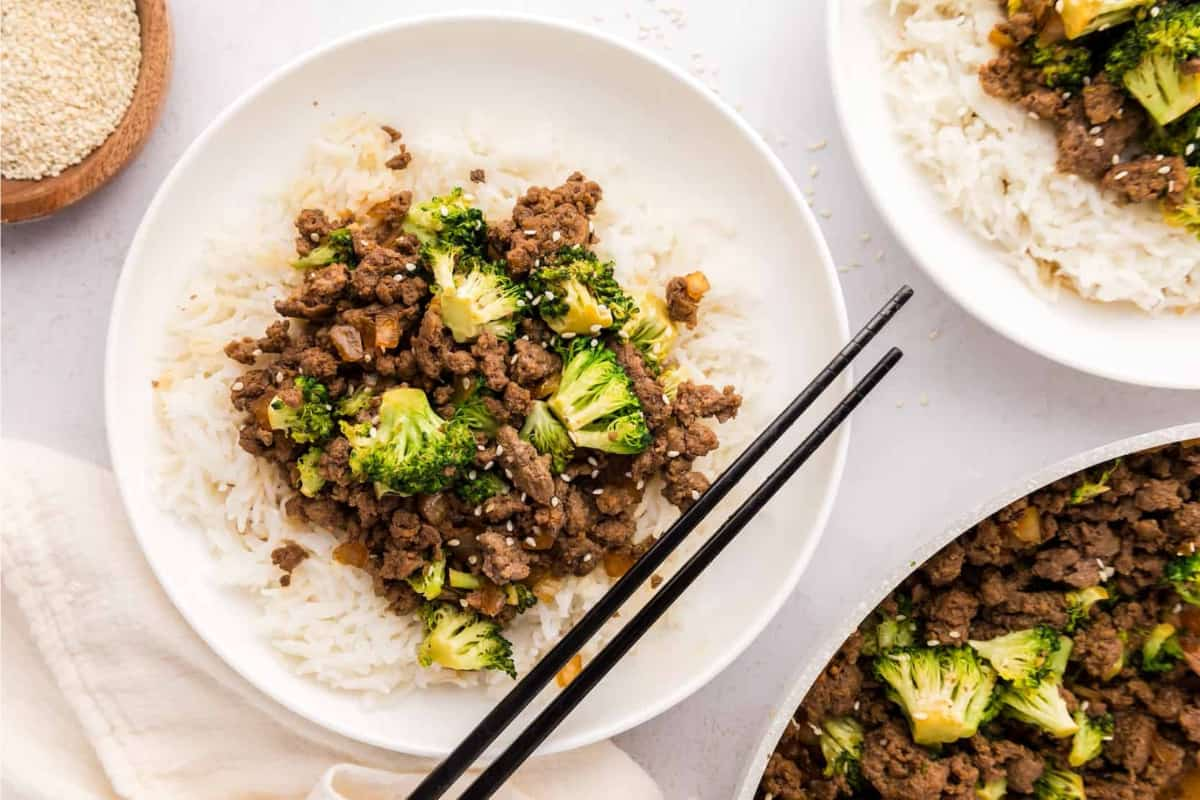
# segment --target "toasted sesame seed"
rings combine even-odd
[[[1104,146],[1105,142],[1104,137],[1097,137],[1093,143],[1095,147],[1099,148]]]
[[[927,641],[927,646],[934,647],[939,645],[941,643],[936,639],[931,639]]]
[[[693,501],[697,501],[700,497],[700,492],[697,490],[692,490],[690,494]]]
[[[416,271],[417,267],[418,266],[414,263],[409,262],[404,265],[406,270],[410,272]]]
[[[551,233],[551,239],[556,242],[560,240],[562,237],[561,233],[556,230]]]
[[[537,235],[537,231],[532,229],[527,229],[523,231],[526,236],[532,237]]]
[[[949,637],[953,639],[957,639],[961,638],[961,634],[958,630],[954,630],[949,632]]]
[[[1129,172],[1123,169],[1114,175],[1114,180],[1122,180],[1126,178],[1129,174]]]
[[[244,389],[244,383],[240,380],[233,383],[232,388],[235,391],[240,391]]]
[[[476,470],[472,469],[473,470],[470,470],[468,474],[468,478],[471,480],[475,480],[477,478],[477,474]]]
[[[561,473],[559,477],[563,481],[568,483],[571,481],[571,477],[566,473]]]
[[[537,543],[535,538],[531,536],[524,539],[524,544],[530,547],[535,547]]]
[[[480,506],[476,506],[473,511],[474,515],[474,516],[478,517],[481,516],[482,512],[482,507]]]
[[[275,383],[281,383],[285,377],[281,371],[276,373],[275,378]]]
[[[676,450],[668,450],[666,454],[669,458],[675,458],[680,455],[680,451]]]
[[[487,462],[484,466],[484,471],[488,471],[494,467],[496,462],[494,460]]]
[[[504,453],[504,448],[502,444],[497,444],[495,450],[495,455],[498,457]]]
[[[468,564],[474,565],[478,563],[478,558],[475,554],[468,557]]]
[[[605,489],[601,488],[597,488],[593,490],[592,489],[592,494],[598,496],[603,494]]]
[[[505,542],[507,546],[511,546],[515,545],[515,539],[512,537],[506,537]]]
[[[587,553],[583,556],[582,560],[585,564],[589,562],[593,559],[593,554]]]
[[[590,474],[591,479],[592,478],[597,478],[599,474],[599,470],[597,469],[593,469]]]
[[[1161,167],[1157,170],[1158,174],[1165,175],[1169,174],[1172,170],[1171,166],[1168,165]]]
[[[586,460],[588,464],[594,467],[599,465],[597,461],[593,456],[588,456]]]
[[[451,547],[457,547],[461,545],[461,540],[457,538],[453,538],[447,541],[447,545]]]
[[[553,496],[551,499],[551,506],[556,508],[559,504],[559,500],[557,496]]]

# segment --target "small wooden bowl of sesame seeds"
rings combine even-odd
[[[42,218],[84,198],[111,179],[139,152],[158,120],[167,91],[171,66],[171,30],[165,0],[7,0],[3,11],[4,81],[3,177],[0,183],[0,219],[6,223]]]

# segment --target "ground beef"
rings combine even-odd
[[[590,218],[603,195],[600,186],[576,171],[562,185],[553,189],[532,186],[517,202],[510,221],[504,221],[489,230],[492,247],[506,262],[513,277],[522,277],[530,271],[538,260],[568,246],[591,244],[594,240]]]
[[[1026,78],[1027,68],[1019,52],[1015,50],[1004,50],[998,57],[986,63],[980,70],[980,78],[982,87],[986,93],[996,98],[1017,103],[1026,93]]]
[[[806,799],[863,797],[973,800],[976,785],[1004,778],[1010,796],[1030,796],[1047,766],[1064,766],[1070,740],[1053,740],[1033,726],[1001,714],[984,723],[976,736],[929,749],[915,744],[901,707],[872,675],[876,625],[881,618],[902,616],[916,627],[915,646],[954,646],[1044,624],[1071,636],[1073,643],[1060,692],[1069,709],[1114,716],[1115,730],[1099,757],[1073,769],[1082,776],[1089,800],[1145,800],[1200,762],[1200,642],[1190,631],[1192,611],[1163,579],[1165,559],[1186,551],[1195,534],[1194,506],[1200,498],[1199,446],[1176,445],[1064,478],[986,518],[915,570],[852,635],[814,683],[794,717],[801,724],[785,733],[773,756],[770,781],[764,776],[759,797],[775,787]],[[861,792],[830,784],[816,733],[809,728],[832,716],[853,716],[865,730],[861,772],[870,788]],[[1148,673],[1141,669],[1140,650],[1149,628],[1166,619],[1178,625],[1184,658],[1168,672]],[[1113,594],[1067,631],[1066,592],[1103,584]],[[1108,492],[1080,501],[1075,490],[1108,471]],[[1195,652],[1197,664],[1189,667],[1186,654]]]
[[[1082,94],[1086,118],[1095,125],[1107,123],[1120,117],[1127,97],[1121,88],[1110,81],[1105,73],[1101,73],[1098,77],[1082,89]]]
[[[612,345],[618,361],[631,379],[634,392],[637,396],[651,431],[655,431],[662,427],[670,417],[669,402],[661,385],[653,374],[648,370],[640,353],[634,345],[627,341],[622,341]]]
[[[1119,158],[1142,131],[1145,119],[1144,114],[1131,108],[1119,117],[1100,125],[1095,125],[1088,120],[1082,109],[1082,101],[1073,100],[1070,115],[1059,127],[1057,140],[1058,150],[1057,168],[1062,172],[1074,174],[1093,180],[1100,180],[1112,166],[1114,158]]]
[[[308,255],[315,246],[330,233],[333,227],[322,210],[318,209],[304,209],[298,214],[295,224],[298,234],[296,241],[296,251],[301,256]]]
[[[540,455],[533,446],[519,438],[518,432],[508,425],[499,429],[496,436],[497,442],[503,449],[497,457],[519,491],[525,492],[535,501],[543,505],[549,505],[555,498],[555,483],[550,471],[550,456]]]
[[[1101,184],[1105,189],[1115,192],[1124,202],[1141,202],[1159,199],[1166,199],[1174,203],[1181,203],[1189,180],[1186,161],[1180,157],[1145,156],[1137,159],[1112,166],[1104,175]]]
[[[281,586],[290,586],[292,572],[310,555],[302,546],[291,540],[284,540],[283,544],[271,552],[272,563],[285,573],[280,579]]]
[[[476,183],[486,183],[486,172],[482,169],[477,168],[470,171],[469,176],[470,181]]]
[[[498,584],[503,584],[523,580],[530,575],[529,557],[513,536],[498,532],[490,531],[477,537],[477,541],[484,554],[482,568],[485,575]]]

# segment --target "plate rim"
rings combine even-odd
[[[1153,388],[1179,390],[1200,390],[1200,373],[1189,382],[1182,369],[1178,380],[1147,378],[1126,370],[1088,362],[1074,357],[1068,352],[1048,346],[1043,339],[1026,332],[1022,326],[1005,326],[1000,315],[991,313],[985,301],[940,275],[925,263],[934,257],[924,255],[919,234],[901,225],[889,203],[884,202],[887,193],[869,166],[854,132],[846,87],[847,74],[837,44],[842,26],[843,7],[853,0],[826,0],[825,42],[826,48],[826,65],[830,73],[834,103],[839,129],[846,144],[858,178],[866,189],[874,207],[913,263],[917,265],[925,276],[972,317],[1000,336],[1041,357],[1083,373],[1122,383]],[[939,211],[952,225],[963,226],[962,222],[955,219],[939,205]],[[1085,300],[1085,302],[1103,307],[1106,303]],[[1153,322],[1154,317],[1147,313],[1146,322]],[[967,231],[978,241],[978,233]]]
[[[923,537],[913,544],[909,559],[892,570],[882,583],[872,587],[865,600],[857,602],[850,613],[840,618],[832,633],[824,636],[798,670],[790,674],[779,700],[773,704],[766,720],[761,726],[734,796],[737,800],[752,800],[768,761],[791,716],[791,712],[799,706],[818,676],[850,634],[879,603],[890,592],[927,560],[971,527],[1007,505],[1064,477],[1112,459],[1164,445],[1200,437],[1200,421],[1161,428],[1133,435],[1093,447],[1039,468],[1012,483],[1009,488],[955,518],[950,524],[933,535]]]
[[[227,656],[227,648],[201,624],[179,597],[180,588],[166,579],[142,538],[145,534],[135,486],[146,465],[131,462],[115,434],[118,427],[116,364],[119,357],[119,321],[130,312],[133,264],[141,258],[150,225],[183,172],[226,124],[228,120],[276,84],[309,63],[374,36],[382,36],[398,30],[467,22],[528,25],[567,35],[582,36],[618,50],[664,72],[733,124],[782,184],[815,244],[816,268],[822,269],[832,290],[832,310],[839,346],[849,341],[850,331],[845,299],[829,247],[793,176],[756,130],[732,108],[697,79],[659,55],[615,35],[573,21],[525,12],[487,11],[459,11],[403,17],[353,31],[300,53],[250,86],[222,109],[181,153],[159,185],[142,216],[122,264],[108,321],[105,348],[104,387],[106,442],[121,500],[141,552],[159,585],[191,629],[222,662],[255,690],[311,723],[349,739],[393,752],[435,757],[447,754],[445,749],[409,747],[403,749],[370,732],[355,731],[333,719],[325,719],[242,668]],[[579,734],[549,738],[537,753],[551,754],[583,747],[628,731],[680,704],[709,683],[743,654],[776,616],[799,583],[825,533],[841,487],[849,448],[852,423],[848,419],[825,446],[834,448],[832,463],[809,540],[798,554],[786,581],[768,599],[765,613],[736,640],[732,640],[706,668],[655,703]],[[850,367],[834,385],[844,392],[854,377]]]

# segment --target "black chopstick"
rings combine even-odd
[[[488,747],[609,619],[663,563],[694,529],[846,368],[912,296],[912,289],[905,285],[896,293],[798,395],[789,405],[676,521],[563,637],[555,647],[548,651],[464,739],[409,795],[409,800],[437,800],[485,752]]]
[[[737,509],[679,570],[652,597],[594,658],[578,676],[570,682],[514,741],[460,796],[460,800],[480,800],[491,797],[562,721],[608,673],[773,497],[902,357],[901,351],[893,347],[854,387],[805,439]]]

